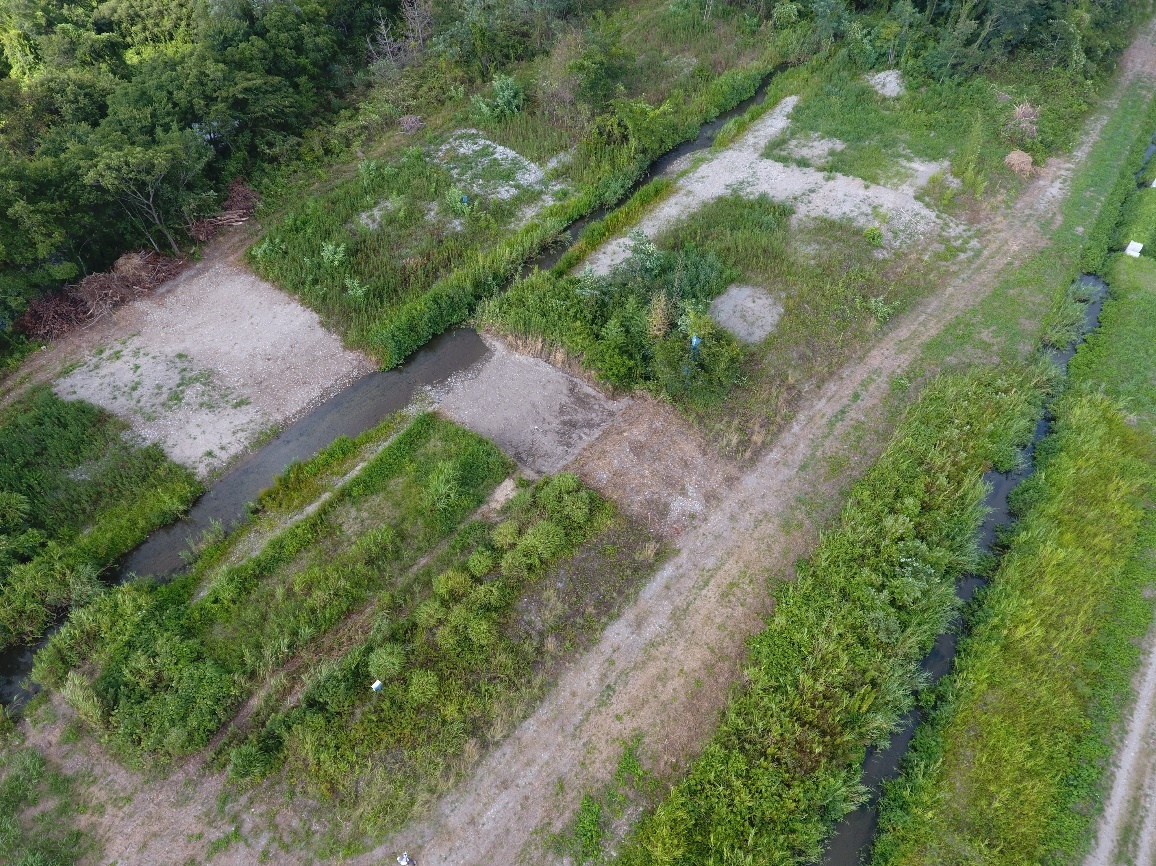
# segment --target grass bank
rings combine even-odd
[[[1078,863],[1084,855],[1100,805],[1104,775],[1114,749],[1113,730],[1131,694],[1131,675],[1139,661],[1139,641],[1152,622],[1152,602],[1144,596],[1153,583],[1152,549],[1156,527],[1146,503],[1156,480],[1152,374],[1156,361],[1150,338],[1156,272],[1151,262],[1117,256],[1108,262],[1111,296],[1104,306],[1100,327],[1072,360],[1067,394],[1054,405],[1054,432],[1038,447],[1037,473],[1017,490],[1011,503],[1018,518],[990,587],[976,599],[954,669],[929,699],[930,719],[917,732],[900,779],[886,787],[874,864],[965,863],[980,857],[990,864]]]
[[[145,539],[149,532],[176,519],[202,491],[191,472],[169,461],[157,445],[143,446],[130,439],[127,425],[89,403],[60,400],[47,389],[36,389],[5,409],[0,418],[0,647],[40,636],[57,612],[92,599],[104,588],[99,576]]]
[[[393,140],[352,174],[337,172],[328,189],[272,220],[250,256],[257,270],[313,307],[350,344],[371,352],[387,367],[394,366],[436,334],[468,318],[478,301],[497,292],[535,255],[555,241],[568,223],[621,199],[654,159],[697,133],[700,126],[753,94],[762,78],[799,51],[804,33],[797,29],[759,37],[743,30],[742,14],[723,7],[708,25],[665,3],[629,5],[614,12],[598,26],[615,41],[615,57],[637,59],[622,69],[617,99],[598,103],[596,118],[587,109],[563,120],[549,91],[552,67],[574,47],[563,43],[550,55],[511,71],[525,106],[507,114],[480,117],[452,98],[429,121],[427,132],[417,140]],[[463,123],[480,127],[482,150],[458,142]],[[515,151],[537,158],[565,154],[548,172]],[[678,73],[646,68],[679,56]],[[557,152],[536,153],[549,141]],[[654,51],[656,38],[668,53]]]
[[[866,747],[885,742],[923,682],[917,663],[955,614],[954,579],[977,563],[974,536],[982,516],[983,472],[992,466],[1008,467],[1034,426],[1049,379],[1042,367],[1010,371],[981,370],[965,376],[946,376],[931,383],[907,412],[881,458],[854,487],[835,527],[823,536],[813,555],[799,569],[797,582],[776,587],[776,605],[765,630],[754,638],[744,680],[728,703],[719,728],[688,773],[628,839],[617,861],[626,864],[683,864],[734,861],[786,863],[815,860],[832,825],[864,797],[858,777]]]

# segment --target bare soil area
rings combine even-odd
[[[569,466],[586,483],[617,503],[630,515],[655,532],[669,537],[679,535],[720,501],[723,495],[741,475],[738,467],[719,458],[713,448],[672,408],[651,398],[639,397]]]
[[[706,159],[677,180],[675,190],[631,228],[640,230],[652,239],[690,213],[717,198],[735,192],[753,197],[764,193],[777,200],[793,204],[797,218],[821,216],[851,220],[867,228],[885,219],[888,240],[902,244],[936,233],[944,223],[944,219],[914,197],[917,188],[943,166],[927,163],[912,164],[914,177],[898,187],[869,184],[860,179],[796,165],[788,165],[762,156],[766,144],[782,137],[789,127],[791,113],[799,98],[789,95],[754,123],[734,144]],[[590,266],[596,274],[605,274],[628,257],[632,242],[625,236],[608,241],[592,253],[580,267]]]
[[[205,475],[227,464],[263,432],[286,424],[375,367],[367,356],[343,348],[338,337],[325,329],[315,313],[244,269],[227,240],[210,248],[205,258],[147,297],[122,308],[90,327],[33,356],[18,376],[20,384],[56,378],[55,389],[62,397],[89,400],[124,418],[145,441],[159,442],[171,458]]]
[[[536,473],[556,472],[571,461],[585,445],[595,439],[623,408],[630,404],[630,399],[611,400],[585,382],[539,359],[515,353],[498,339],[485,334],[484,339],[490,351],[481,363],[432,390],[430,394],[439,410],[462,425],[490,439],[522,466]]]

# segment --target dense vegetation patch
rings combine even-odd
[[[260,672],[268,673],[371,596],[401,580],[420,557],[454,529],[508,471],[508,461],[492,444],[429,414],[418,418],[374,457],[359,474],[311,514],[268,541],[255,556],[218,567],[219,551],[208,550],[199,568],[165,586],[139,581],[118,587],[75,613],[36,658],[35,679],[62,688],[86,720],[99,728],[125,756],[136,761],[149,754],[176,756],[200,748],[227,718]]]
[[[190,472],[168,460],[157,445],[143,447],[129,438],[127,425],[90,403],[60,400],[47,389],[36,389],[0,414],[0,647],[39,636],[57,610],[88,601],[101,590],[99,574],[144,540],[150,531],[175,519],[202,490]]]
[[[866,746],[885,743],[923,681],[918,662],[956,613],[955,577],[976,564],[975,532],[982,518],[983,472],[992,466],[1009,467],[1034,426],[1049,373],[1040,368],[1013,371],[986,370],[934,380],[910,409],[878,462],[853,489],[836,527],[822,538],[814,554],[800,566],[797,581],[777,588],[775,609],[764,631],[754,638],[743,685],[731,697],[718,730],[685,777],[628,840],[618,862],[633,864],[688,864],[727,860],[778,863],[816,860],[832,824],[864,798],[859,776]]]
[[[522,487],[495,517],[467,523],[397,590],[379,598],[343,651],[319,661],[306,675],[304,690],[295,694],[291,683],[278,683],[279,693],[290,693],[289,708],[270,699],[244,742],[232,749],[228,761],[234,779],[262,778],[281,767],[292,782],[333,798],[371,836],[402,822],[446,788],[513,727],[545,689],[557,664],[596,634],[653,565],[658,547],[647,534],[625,522],[608,503],[564,473]],[[375,679],[383,683],[379,693],[369,690]]]
[[[803,391],[843,364],[881,325],[925,288],[924,270],[905,258],[879,260],[874,243],[853,225],[826,219],[811,220],[791,231],[791,209],[763,195],[753,198],[734,193],[709,202],[664,233],[655,244],[635,235],[630,257],[604,278],[589,273],[537,272],[479,308],[479,324],[532,349],[558,345],[584,364],[599,379],[616,388],[647,387],[679,404],[699,420],[725,449],[747,456],[788,419]],[[757,285],[783,306],[772,333],[756,345],[743,345],[710,317],[709,303],[734,282]]]
[[[990,587],[977,598],[954,670],[933,693],[931,720],[919,728],[901,778],[887,787],[874,859],[879,864],[972,862],[979,853],[990,863],[1079,862],[1089,841],[1113,744],[1112,730],[1131,691],[1130,677],[1139,660],[1139,641],[1152,621],[1152,603],[1143,596],[1151,584],[1154,531],[1146,500],[1151,494],[1154,476],[1152,349],[1153,262],[1117,256],[1110,260],[1111,296],[1103,307],[1100,325],[1070,364],[1070,392],[1053,407],[1054,431],[1037,449],[1037,473],[1016,490],[1011,503],[1018,519]]]

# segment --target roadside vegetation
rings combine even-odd
[[[766,862],[806,862],[816,859],[833,824],[865,797],[858,778],[867,746],[884,744],[924,683],[918,662],[956,614],[955,578],[978,565],[974,536],[983,515],[983,473],[991,467],[1010,468],[1032,431],[1052,375],[1044,366],[944,376],[931,383],[907,412],[881,458],[854,487],[838,521],[799,570],[797,581],[776,587],[776,605],[765,630],[754,638],[743,684],[736,688],[716,732],[686,775],[628,837],[615,861],[626,864],[698,864],[727,856]]]
[[[0,648],[39,637],[57,613],[93,600],[103,589],[101,574],[144,540],[150,531],[176,519],[202,490],[190,471],[169,461],[158,447],[133,443],[126,424],[89,403],[60,400],[48,389],[36,389],[3,410],[0,416]]]

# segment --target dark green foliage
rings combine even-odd
[[[6,330],[29,296],[86,272],[101,271],[128,246],[146,244],[175,253],[184,225],[216,208],[220,187],[258,161],[278,161],[299,153],[302,134],[318,112],[331,107],[333,94],[353,83],[342,61],[349,51],[359,52],[376,9],[344,0],[256,5],[181,0],[145,3],[62,5],[48,2],[8,4],[0,14],[0,38],[6,63],[0,63],[0,188],[7,206],[0,218],[0,331]]]
[[[525,697],[541,650],[521,635],[520,602],[554,563],[575,553],[588,540],[606,529],[614,513],[610,505],[566,473],[523,487],[503,509],[495,527],[479,521],[462,526],[439,556],[378,603],[372,635],[335,659],[320,663],[311,674],[299,707],[277,713],[231,753],[230,766],[234,778],[262,777],[285,762],[291,776],[341,798],[357,790],[357,818],[365,829],[402,821],[415,806],[415,798],[437,778],[455,766],[471,741],[476,760],[478,743],[496,737],[495,729]],[[368,689],[374,678],[384,682],[378,695]]]
[[[575,277],[542,272],[517,283],[478,312],[482,323],[519,336],[543,338],[583,358],[599,379],[617,388],[629,389],[653,382],[666,395],[691,406],[706,406],[724,396],[737,375],[741,353],[731,336],[714,325],[706,313],[707,306],[726,286],[732,275],[713,253],[704,253],[690,243],[676,253],[659,250],[642,235],[637,235],[630,258],[604,278],[588,273]]]
[[[127,439],[127,425],[89,403],[63,401],[46,389],[37,389],[4,411],[0,423],[0,644],[37,637],[49,623],[53,612],[91,599],[101,588],[97,575],[142,541],[150,531],[175,519],[201,491],[191,472],[170,462],[158,446],[139,447]]]
[[[866,746],[885,743],[923,681],[918,662],[955,613],[954,578],[977,563],[974,534],[982,517],[983,472],[992,465],[1008,467],[1030,434],[1040,410],[1047,373],[1037,369],[1012,373],[988,370],[936,380],[910,409],[881,458],[852,491],[838,523],[799,570],[797,581],[779,587],[774,614],[752,644],[745,682],[729,702],[720,727],[686,777],[628,841],[618,861],[629,864],[695,864],[713,862],[801,863],[815,860],[833,823],[863,799],[859,776]]]

